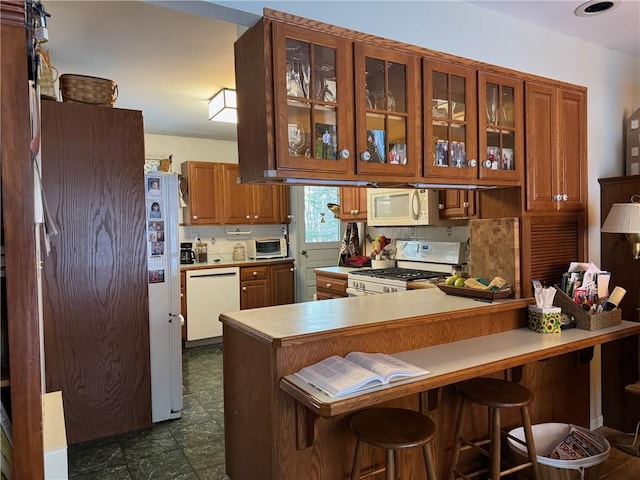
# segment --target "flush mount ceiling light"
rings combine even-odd
[[[617,8],[620,4],[622,0],[591,0],[576,8],[574,12],[575,15],[581,17],[588,17],[598,15]]]
[[[223,88],[212,97],[209,101],[208,107],[209,109],[209,120],[214,121],[230,123],[237,123],[237,112],[236,91],[231,89]]]

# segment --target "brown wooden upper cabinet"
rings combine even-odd
[[[415,181],[420,167],[419,114],[420,83],[418,73],[419,57],[368,44],[355,43],[355,93],[357,152],[356,157],[356,173],[366,178],[411,182]]]
[[[445,189],[439,191],[439,204],[438,202],[439,218],[442,220],[454,220],[476,218],[476,192],[468,190]]]
[[[288,202],[289,196],[283,194],[288,187],[271,185],[247,185],[238,183],[239,173],[239,168],[237,164],[219,164],[222,172],[223,196],[223,223],[236,225],[247,224],[262,224],[287,223],[289,219],[284,220],[290,209]]]
[[[343,221],[367,221],[367,189],[363,187],[342,187],[340,190],[340,219]]]
[[[478,71],[478,90],[479,174],[479,179],[492,180],[501,180],[521,182],[524,170],[524,85],[522,80],[510,77]]]
[[[424,168],[425,176],[431,179],[438,178],[446,182],[452,179],[472,181],[478,178],[476,91],[476,70],[467,67],[428,59],[423,59],[424,94],[423,92],[424,124]]]
[[[290,169],[311,174],[345,174],[353,171],[351,156],[353,152],[353,93],[352,80],[353,76],[352,59],[347,41],[339,37],[280,24],[273,23],[274,90],[275,114],[276,168],[281,169]]]
[[[188,188],[184,198],[187,205],[184,212],[184,223],[188,225],[210,225],[279,224],[289,223],[291,219],[289,187],[280,185],[244,185],[238,183],[239,169],[237,164],[189,161],[182,164],[182,174],[187,177]]]
[[[188,186],[187,191],[184,196],[186,206],[183,213],[183,223],[188,225],[213,224],[222,224],[222,211],[221,207],[222,193],[222,176],[218,163],[190,161],[183,163],[181,167],[182,175],[187,178]]]
[[[526,160],[527,164],[526,189],[527,211],[565,211],[570,212],[581,211],[585,208],[586,197],[586,99],[584,90],[570,89],[563,86],[556,86],[527,82],[525,87],[526,115]]]

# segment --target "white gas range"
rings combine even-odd
[[[435,282],[437,278],[450,275],[461,267],[466,262],[465,253],[465,244],[461,242],[440,242],[401,240],[397,240],[395,245],[397,250],[396,255],[397,266],[390,268],[354,270],[348,273],[347,295],[355,296],[406,291],[408,282],[416,280],[431,280]]]

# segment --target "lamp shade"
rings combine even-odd
[[[601,232],[607,233],[640,234],[640,203],[614,203],[602,227]]]
[[[230,89],[224,88],[216,93],[209,101],[209,120],[230,123],[237,123],[237,112],[236,91]]]

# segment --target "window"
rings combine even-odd
[[[304,213],[305,235],[305,243],[337,242],[340,241],[340,220],[334,216],[327,206],[327,204],[339,204],[339,189],[335,187],[304,186]]]

